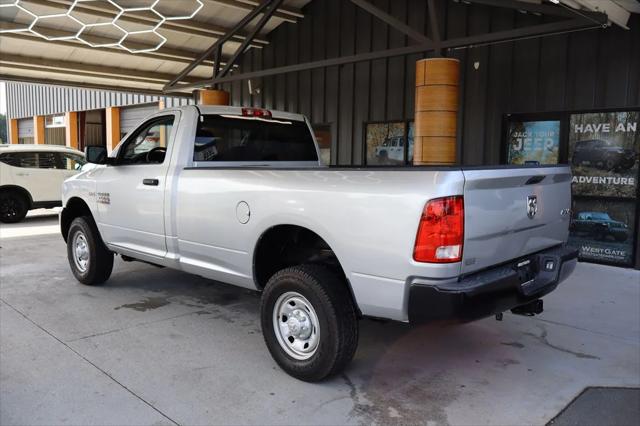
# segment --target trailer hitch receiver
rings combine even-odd
[[[510,310],[514,314],[528,316],[533,316],[539,314],[543,312],[543,299],[537,299],[524,305],[518,306]]]

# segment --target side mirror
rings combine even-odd
[[[106,148],[102,146],[85,146],[85,158],[87,162],[97,164],[107,164],[108,154]]]

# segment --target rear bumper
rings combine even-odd
[[[551,292],[573,272],[577,262],[578,250],[567,246],[560,246],[540,252],[507,264],[467,276],[458,281],[443,284],[423,283],[418,277],[410,282],[408,309],[409,323],[419,323],[434,320],[452,319],[464,321],[470,321],[500,313],[535,300]]]

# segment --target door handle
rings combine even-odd
[[[159,184],[159,180],[157,179],[143,179],[143,183],[144,185],[153,186],[158,186]]]

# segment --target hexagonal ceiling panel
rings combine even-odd
[[[122,11],[116,18],[113,23],[124,30],[129,33],[147,31],[152,31],[156,29],[165,21],[164,17],[151,9],[141,9],[143,10],[127,11]]]
[[[72,4],[68,12],[69,15],[86,25],[110,23],[123,11],[119,7],[112,3],[104,0],[78,0]],[[91,9],[96,7],[100,9],[101,15],[93,14]]]
[[[149,9],[154,6],[154,4],[159,0],[110,0],[119,7],[124,10],[143,9]]]
[[[196,15],[204,5],[201,0],[183,0],[179,3],[176,3],[175,0],[158,0],[153,7],[153,9],[168,20],[172,20],[189,19]]]
[[[37,16],[16,3],[8,3],[0,3],[0,33],[28,31],[30,27],[36,20]]]
[[[123,30],[111,22],[105,23],[87,25],[85,26],[76,37],[79,40],[92,47],[111,47],[118,46],[121,41],[126,37],[127,33]]]
[[[68,15],[64,14],[59,15],[39,16],[30,28],[30,31],[50,41],[59,40],[67,40],[76,38],[77,34],[84,28],[84,24]],[[64,30],[58,29],[60,28],[64,28]]]
[[[0,0],[0,33],[13,32],[30,32],[48,40],[64,40],[75,39],[93,47],[118,47],[133,53],[139,53],[157,50],[168,40],[156,31],[167,21],[191,19],[204,7],[201,0],[74,0],[68,5],[66,10],[61,11],[57,2],[57,9],[46,3],[33,3],[28,0]],[[101,8],[99,14],[90,13],[97,7]]]
[[[144,31],[146,32],[128,33],[119,45],[126,50],[132,53],[138,53],[147,52],[159,49],[167,40],[166,38],[154,31]]]

